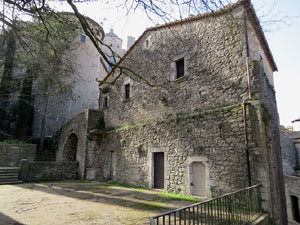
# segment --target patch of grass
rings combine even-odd
[[[186,196],[174,193],[164,192],[160,193],[160,195],[161,195],[175,199],[187,201],[193,202],[197,203],[202,201],[198,199],[190,196]]]
[[[108,181],[110,182],[105,182],[105,184],[110,185],[114,185],[128,188],[138,190],[149,190],[148,188],[136,186],[128,184],[116,182],[114,181]]]
[[[0,143],[1,144],[29,144],[21,140],[13,139],[11,140],[5,140],[1,142]]]

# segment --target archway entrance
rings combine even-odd
[[[77,145],[78,141],[78,137],[73,133],[68,138],[64,147],[64,161],[76,161]]]
[[[191,167],[192,177],[191,175],[192,181],[191,191],[192,195],[193,195],[201,197],[206,197],[206,169],[204,164],[200,162],[196,162],[192,163]]]

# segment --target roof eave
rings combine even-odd
[[[243,0],[242,3],[247,13],[248,20],[249,20],[253,27],[256,35],[263,49],[263,50],[267,57],[267,59],[273,71],[273,72],[278,71],[278,69],[271,51],[270,49],[267,41],[262,28],[261,26],[258,18],[253,7],[253,6],[249,0]]]

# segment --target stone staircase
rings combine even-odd
[[[19,171],[19,167],[0,167],[0,185],[3,184],[15,184],[20,183],[23,181],[19,181],[18,178]]]

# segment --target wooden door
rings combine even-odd
[[[110,173],[109,178],[110,180],[114,180],[114,152],[112,151],[110,152],[109,153],[109,170],[110,172],[109,175]]]
[[[205,166],[203,163],[199,162],[194,162],[192,165],[192,195],[198,196],[201,197],[206,197],[206,171]]]
[[[154,188],[164,189],[164,153],[162,152],[158,152],[160,153],[154,153]]]

